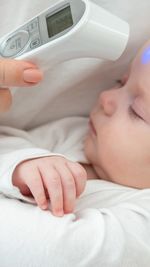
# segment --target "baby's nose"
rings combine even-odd
[[[100,94],[99,98],[99,102],[100,106],[103,111],[105,115],[110,116],[112,116],[116,110],[117,106],[117,99],[116,99],[114,90],[106,90],[108,91],[104,91]]]

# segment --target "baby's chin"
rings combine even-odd
[[[111,181],[110,178],[100,166],[95,166],[93,165],[94,170],[100,179],[108,181]]]

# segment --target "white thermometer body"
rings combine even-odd
[[[128,23],[113,15],[99,6],[88,0],[64,0],[66,1],[61,1],[51,6],[12,32],[3,37],[0,41],[0,57],[7,58],[13,58],[31,61],[36,64],[42,69],[48,69],[62,62],[76,58],[90,57],[108,60],[115,60],[119,58],[123,52],[127,44],[129,35],[129,27]]]

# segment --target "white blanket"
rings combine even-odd
[[[102,181],[92,180],[87,183],[86,191],[78,201],[76,206],[76,210],[74,214],[65,215],[62,219],[52,216],[49,211],[43,212],[36,206],[19,202],[16,200],[10,200],[3,197],[0,200],[0,208],[1,212],[0,221],[0,267],[7,267],[80,267],[111,267],[134,267],[149,267],[150,263],[150,202],[150,190],[139,190],[131,189]]]

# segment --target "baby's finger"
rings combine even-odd
[[[63,189],[63,195],[64,207],[64,211],[65,213],[69,213],[73,212],[75,204],[76,196],[76,189],[74,179],[72,175],[72,174],[68,168],[68,167],[63,164],[61,165],[63,166],[59,166],[59,170],[58,170],[60,174],[61,178],[62,185]]]
[[[37,204],[40,208],[44,210],[48,208],[48,201],[47,201],[45,192],[43,184],[41,177],[41,176],[38,170],[36,170],[31,174],[33,175],[28,178],[30,179],[26,179],[27,185],[29,188]]]
[[[48,192],[51,203],[51,207],[52,211],[55,216],[60,216],[60,217],[64,215],[63,208],[63,194],[61,180],[58,172],[53,168],[43,168],[43,170],[41,172],[42,177],[43,181],[45,187]]]
[[[76,196],[78,197],[83,191],[85,187],[87,179],[87,173],[85,169],[78,163],[74,163],[74,162],[69,161],[68,160],[67,165],[71,172],[74,178],[74,180],[76,187]]]

